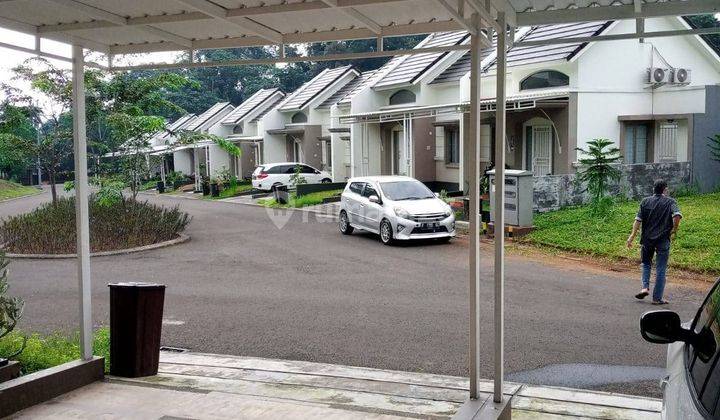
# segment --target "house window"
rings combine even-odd
[[[416,95],[412,92],[408,90],[400,90],[391,95],[389,99],[389,105],[398,105],[410,103],[414,103],[416,100]]]
[[[459,164],[460,160],[459,153],[459,128],[456,126],[446,126],[444,132],[445,130],[445,162],[448,164]]]
[[[656,143],[658,160],[660,162],[676,162],[678,159],[678,124],[675,122],[668,122],[659,124],[658,133],[658,138]]]
[[[543,70],[532,74],[524,79],[520,83],[520,90],[525,90],[556,87],[561,86],[569,86],[569,77],[563,73],[552,70]]]
[[[296,112],[291,118],[291,122],[294,123],[306,123],[307,121],[307,117],[304,113],[300,112]]]
[[[243,124],[238,124],[233,127],[233,134],[243,134]]]
[[[624,159],[625,163],[630,164],[634,164],[647,163],[648,130],[648,126],[644,124],[631,124],[626,126],[625,136]]]

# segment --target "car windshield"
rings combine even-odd
[[[432,198],[434,197],[432,191],[419,181],[396,181],[394,182],[386,182],[380,183],[380,186],[384,195],[391,200],[395,201],[406,200],[416,200]]]

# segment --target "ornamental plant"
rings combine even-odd
[[[8,281],[9,271],[7,267],[10,261],[6,256],[4,252],[0,251],[0,340],[12,332],[17,324],[22,315],[24,306],[24,302],[21,298],[8,296],[7,291],[9,286]],[[25,348],[25,339],[19,350],[9,355],[0,355],[0,357],[12,358],[20,354]]]
[[[598,204],[602,202],[612,181],[619,181],[621,175],[621,171],[615,167],[621,160],[620,150],[608,139],[595,139],[588,142],[588,149],[576,148],[583,156],[578,159],[580,166],[578,173],[578,181],[587,184],[587,190],[590,194],[593,204]]]

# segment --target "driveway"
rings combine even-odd
[[[449,244],[426,244],[392,247],[382,246],[374,235],[357,233],[349,237],[340,235],[333,220],[295,211],[281,230],[275,225],[264,208],[229,203],[162,197],[148,198],[163,205],[179,205],[194,217],[188,231],[193,239],[182,245],[142,253],[92,259],[93,317],[96,325],[108,324],[108,283],[123,281],[163,282],[167,287],[162,345],[182,347],[195,351],[310,361],[454,375],[467,375],[468,321],[468,242],[460,237]],[[510,378],[555,385],[565,385],[658,395],[656,378],[662,375],[666,348],[642,341],[638,329],[638,316],[655,307],[632,299],[638,287],[636,279],[619,274],[510,256],[506,265],[506,368]],[[69,331],[76,329],[78,306],[75,260],[16,260],[11,263],[11,294],[22,296],[27,302],[21,329],[40,332]],[[482,254],[483,338],[481,376],[492,377],[492,253],[489,247]],[[679,312],[685,320],[692,316],[703,298],[703,292],[671,283],[668,287],[671,309]],[[47,194],[0,204],[0,217],[25,211],[50,198]]]

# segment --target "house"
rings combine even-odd
[[[200,181],[197,175],[215,177],[222,171],[229,169],[231,164],[229,156],[226,151],[212,141],[207,141],[194,144],[179,146],[174,149],[173,158],[175,171],[196,175],[196,182]],[[198,133],[222,136],[226,134],[226,128],[220,123],[235,108],[228,102],[221,102],[214,105],[184,126],[181,130],[194,131]]]
[[[352,81],[359,77],[360,73],[352,66],[344,66],[332,69],[326,69],[292,93],[288,95],[273,108],[263,115],[261,119],[263,134],[263,162],[272,162],[293,161],[306,163],[317,168],[333,173],[334,180],[343,180],[344,176],[339,168],[333,168],[333,157],[329,106],[322,106],[326,100],[335,94]]]
[[[561,189],[577,170],[577,147],[586,148],[587,141],[597,138],[609,138],[623,151],[623,167],[632,195],[641,195],[654,177],[663,177],[678,183],[697,183],[703,191],[715,187],[720,180],[720,164],[710,161],[706,138],[719,132],[720,56],[698,36],[687,36],[591,43],[561,43],[540,46],[526,45],[513,46],[508,52],[507,99],[507,139],[506,162],[510,168],[531,170],[536,178],[536,195]],[[371,80],[350,96],[349,106],[336,105],[333,117],[341,127],[349,128],[351,150],[350,175],[405,174],[416,177],[434,189],[466,189],[467,169],[463,167],[463,144],[467,139],[470,64],[469,53],[455,51],[392,58]],[[627,33],[635,31],[635,21],[624,20],[537,26],[517,29],[517,42]],[[486,166],[492,165],[494,147],[495,71],[494,51],[488,48],[482,56],[481,108],[484,113],[481,123],[481,155]],[[429,35],[418,47],[467,44],[467,33],[453,32]],[[646,18],[645,31],[669,31],[689,28],[681,17]],[[564,205],[556,196],[551,206]]]
[[[250,177],[255,167],[263,162],[263,130],[261,119],[268,111],[277,106],[279,102],[285,98],[285,94],[278,88],[258,90],[226,116],[221,122],[224,129],[223,136],[239,146],[243,154],[238,157],[230,156],[230,170],[232,174],[241,179]]]

